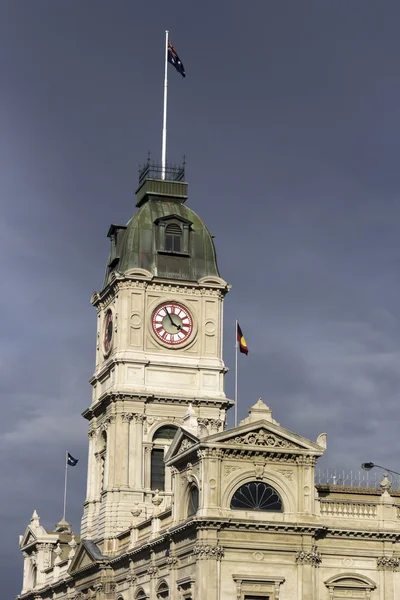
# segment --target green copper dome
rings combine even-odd
[[[189,208],[184,205],[187,198],[187,184],[180,181],[171,181],[147,179],[142,182],[137,192],[137,205],[139,209],[126,226],[111,225],[108,235],[111,239],[111,249],[107,266],[104,287],[108,284],[113,272],[124,273],[136,268],[145,269],[157,277],[177,280],[196,281],[207,276],[219,277],[215,249],[211,235],[202,220]]]

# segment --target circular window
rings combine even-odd
[[[268,511],[281,512],[283,509],[282,501],[278,493],[275,489],[263,482],[251,482],[243,485],[235,491],[231,501],[231,509],[253,510],[262,511]]]

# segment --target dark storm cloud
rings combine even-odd
[[[318,0],[243,3],[231,1],[174,4],[134,2],[91,0],[17,2],[6,0],[1,5],[0,184],[0,266],[2,274],[0,353],[2,413],[0,433],[2,545],[0,552],[2,591],[7,598],[21,590],[22,562],[16,545],[35,507],[48,528],[61,518],[64,448],[81,459],[70,478],[68,518],[78,530],[85,490],[86,425],[80,415],[90,402],[89,378],[93,371],[96,316],[88,301],[93,290],[101,287],[108,247],[105,236],[110,223],[125,223],[133,213],[137,168],[151,148],[156,159],[160,150],[164,28],[168,27],[188,73],[185,81],[170,72],[168,154],[174,161],[187,153],[190,202],[215,235],[221,275],[233,285],[225,307],[225,361],[233,367],[234,319],[238,317],[250,348],[249,357],[240,357],[240,419],[261,395],[283,426],[314,439],[323,431],[328,432],[328,447],[322,466],[353,470],[366,459],[398,469],[398,400],[400,380],[399,282],[400,248],[399,240],[400,136],[398,2],[364,0],[325,2]],[[228,396],[233,394],[232,371],[226,378]]]

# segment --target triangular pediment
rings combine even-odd
[[[178,428],[178,429],[168,451],[165,457],[165,461],[166,463],[175,456],[184,452],[193,446],[199,443],[199,439],[195,435],[182,428]]]
[[[39,543],[56,543],[58,539],[58,533],[49,533],[41,526],[33,527],[30,524],[25,531],[24,535],[20,539],[20,547],[22,550],[27,547]]]
[[[79,571],[90,567],[103,562],[109,560],[109,557],[103,555],[97,545],[93,542],[89,540],[82,540],[78,547],[75,555],[69,568],[69,572],[74,573]]]
[[[160,217],[155,220],[155,224],[157,224],[157,225],[162,222],[166,222],[167,223],[176,221],[186,225],[191,226],[193,222],[175,213],[171,214]]]
[[[20,545],[21,548],[25,547],[34,543],[37,542],[37,537],[31,529],[32,528],[28,527],[25,532],[24,535],[21,540]]]
[[[282,427],[274,422],[263,420],[254,422],[250,422],[230,430],[211,435],[201,441],[207,441],[207,445],[211,442],[218,445],[222,444],[228,446],[238,446],[246,448],[255,447],[261,449],[281,452],[286,450],[291,451],[306,451],[318,454],[322,454],[322,449],[317,443],[313,442]]]

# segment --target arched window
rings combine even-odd
[[[161,491],[165,490],[165,471],[164,456],[172,441],[177,430],[177,427],[171,426],[161,426],[155,433],[153,437],[153,447],[151,453],[151,479],[150,484],[152,490],[157,490]]]
[[[35,588],[37,585],[37,567],[35,563],[32,567],[32,588]]]
[[[165,233],[165,250],[169,252],[182,252],[182,230],[180,226],[176,223],[172,223],[166,226]]]
[[[164,581],[159,584],[159,585],[157,589],[156,596],[158,600],[168,600],[170,596],[169,595],[169,588],[166,582]]]
[[[189,492],[188,507],[188,509],[187,516],[190,517],[196,514],[199,507],[199,491],[197,487],[196,486],[192,486]]]
[[[146,600],[148,597],[145,592],[143,588],[139,588],[136,593],[135,596],[135,600]]]
[[[278,512],[283,511],[283,505],[279,494],[275,489],[263,482],[256,481],[244,484],[236,490],[232,498],[230,507],[233,509]]]

